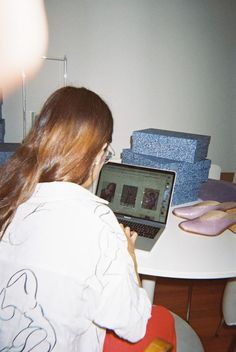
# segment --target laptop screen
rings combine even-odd
[[[109,201],[109,206],[113,211],[114,213],[132,217],[143,218],[141,219],[156,221],[165,224],[166,222],[171,199],[172,192],[174,184],[175,174],[173,171],[169,171],[124,164],[113,163],[104,164],[100,174],[97,186],[96,194],[100,197]]]

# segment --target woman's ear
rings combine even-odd
[[[108,143],[105,143],[102,148],[103,153],[108,147]]]
[[[108,143],[105,143],[98,154],[97,155],[93,163],[93,166],[95,166],[99,164],[100,163],[101,163],[103,156],[105,151],[108,146]]]
[[[108,145],[108,143],[105,143],[102,147],[97,155],[94,160],[91,167],[88,180],[82,184],[82,186],[88,189],[91,185],[98,177],[101,169],[104,163],[104,157],[106,149]]]

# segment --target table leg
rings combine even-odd
[[[146,291],[151,302],[153,305],[154,297],[156,281],[152,279],[142,279],[142,286]]]
[[[188,293],[187,309],[186,316],[186,321],[189,322],[191,309],[192,293],[193,288],[192,283],[189,284]]]

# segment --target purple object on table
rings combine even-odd
[[[213,200],[221,202],[234,201],[236,201],[236,184],[234,183],[229,182],[221,180],[218,180],[208,179],[208,181],[202,184],[200,188],[199,198],[203,200]]]

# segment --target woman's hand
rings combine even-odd
[[[122,225],[121,223],[120,225],[127,239],[128,245],[128,250],[131,255],[135,254],[134,253],[135,246],[135,242],[137,238],[138,235],[137,232],[133,231],[130,230],[130,227],[124,227],[123,223]]]
[[[133,231],[130,230],[130,227],[124,227],[124,225],[120,223],[120,225],[127,239],[128,247],[128,251],[133,260],[136,274],[139,286],[141,287],[141,282],[137,269],[137,262],[135,252],[135,242],[137,238],[138,235],[137,232]]]

